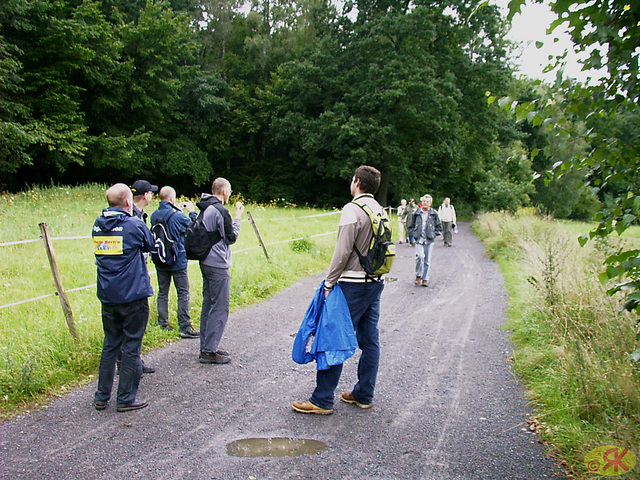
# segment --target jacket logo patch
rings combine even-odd
[[[111,236],[109,237],[93,237],[93,239],[95,250],[95,255],[123,255],[123,236]]]

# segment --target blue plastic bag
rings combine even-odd
[[[324,295],[324,280],[317,290],[308,308],[294,341],[292,352],[292,359],[297,363],[304,364],[316,360],[317,370],[326,370],[331,366],[341,364],[347,359],[353,356],[358,345],[346,299],[339,285],[335,285],[325,300]]]

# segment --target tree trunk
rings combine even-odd
[[[381,168],[381,179],[380,186],[376,195],[377,200],[383,207],[387,207],[388,194],[389,178],[390,174],[388,165],[386,165]]]

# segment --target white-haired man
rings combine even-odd
[[[416,242],[416,253],[415,272],[416,276],[414,282],[415,285],[421,285],[426,288],[429,284],[430,259],[434,244],[435,238],[441,234],[442,230],[442,224],[436,211],[431,207],[432,203],[432,196],[426,195],[421,198],[421,208],[413,214],[410,236],[414,238]]]

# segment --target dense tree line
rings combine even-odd
[[[487,104],[485,93],[533,95],[530,82],[513,80],[508,63],[505,21],[496,7],[475,0],[356,0],[338,7],[327,0],[253,0],[252,5],[230,0],[102,0],[5,0],[0,6],[0,188],[15,190],[30,184],[130,181],[140,177],[175,185],[181,193],[194,194],[205,188],[215,175],[230,178],[235,190],[254,200],[336,205],[344,201],[350,174],[359,163],[374,164],[384,175],[378,198],[384,203],[397,204],[400,198],[430,193],[438,200],[446,194],[469,210],[516,208],[534,201],[544,205],[551,187],[560,198],[545,207],[566,217],[576,213],[571,206],[557,210],[576,185],[531,184],[534,166],[528,153],[550,140],[531,124],[518,125],[504,112]],[[540,154],[538,169],[548,168]]]

